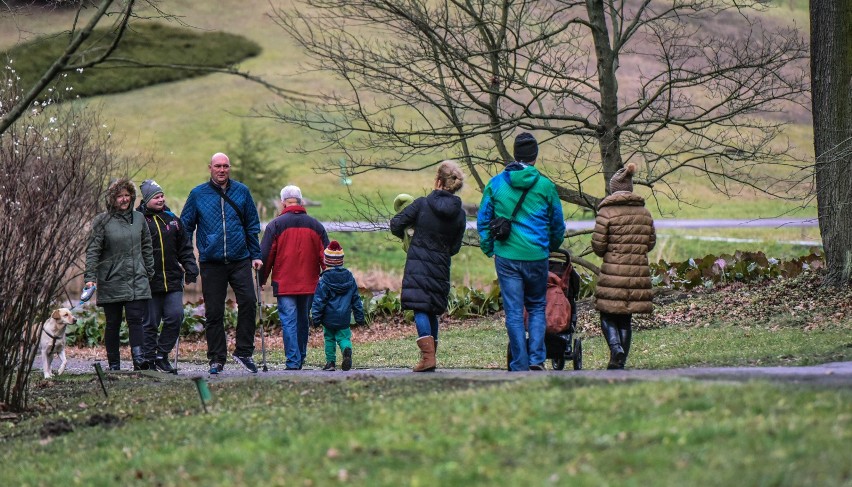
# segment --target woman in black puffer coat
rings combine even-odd
[[[408,249],[402,284],[401,300],[403,309],[413,310],[418,334],[417,344],[421,352],[420,362],[412,369],[416,372],[434,371],[436,367],[435,353],[438,337],[438,317],[446,311],[450,286],[450,273],[451,257],[459,252],[465,230],[466,220],[461,200],[456,194],[462,188],[464,176],[459,167],[454,161],[445,161],[440,164],[435,181],[435,189],[429,195],[417,199],[390,220],[390,230],[396,237],[403,238],[408,228],[412,228],[414,232]]]

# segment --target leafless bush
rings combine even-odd
[[[58,106],[47,102],[34,105],[14,124],[0,134],[0,234],[0,407],[18,411],[27,407],[28,380],[43,323],[63,292],[65,277],[84,250],[88,234],[87,224],[102,206],[101,200],[110,176],[122,170],[112,150],[114,143],[105,125],[101,125],[96,111],[69,104]],[[0,116],[4,115],[22,95],[13,71],[7,66],[0,75]]]

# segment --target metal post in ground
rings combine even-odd
[[[262,289],[261,287],[259,271],[255,270],[256,291],[257,303],[256,302],[257,308],[258,326],[261,336],[262,358],[262,370],[267,373],[268,369],[266,359],[265,336],[265,331],[263,327],[263,308]]]

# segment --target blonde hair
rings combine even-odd
[[[456,161],[452,160],[444,160],[439,166],[437,171],[436,180],[439,181],[443,189],[452,193],[456,193],[463,187],[464,181],[464,175]]]

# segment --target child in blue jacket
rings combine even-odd
[[[322,370],[334,371],[336,367],[336,347],[340,347],[343,357],[341,368],[345,371],[350,370],[352,363],[352,350],[350,322],[353,311],[356,324],[363,325],[365,321],[362,302],[355,279],[350,271],[343,266],[344,252],[338,241],[332,240],[324,252],[324,260],[327,268],[321,275],[314,296],[311,313],[314,324],[321,324],[324,328],[324,336],[326,363]]]

